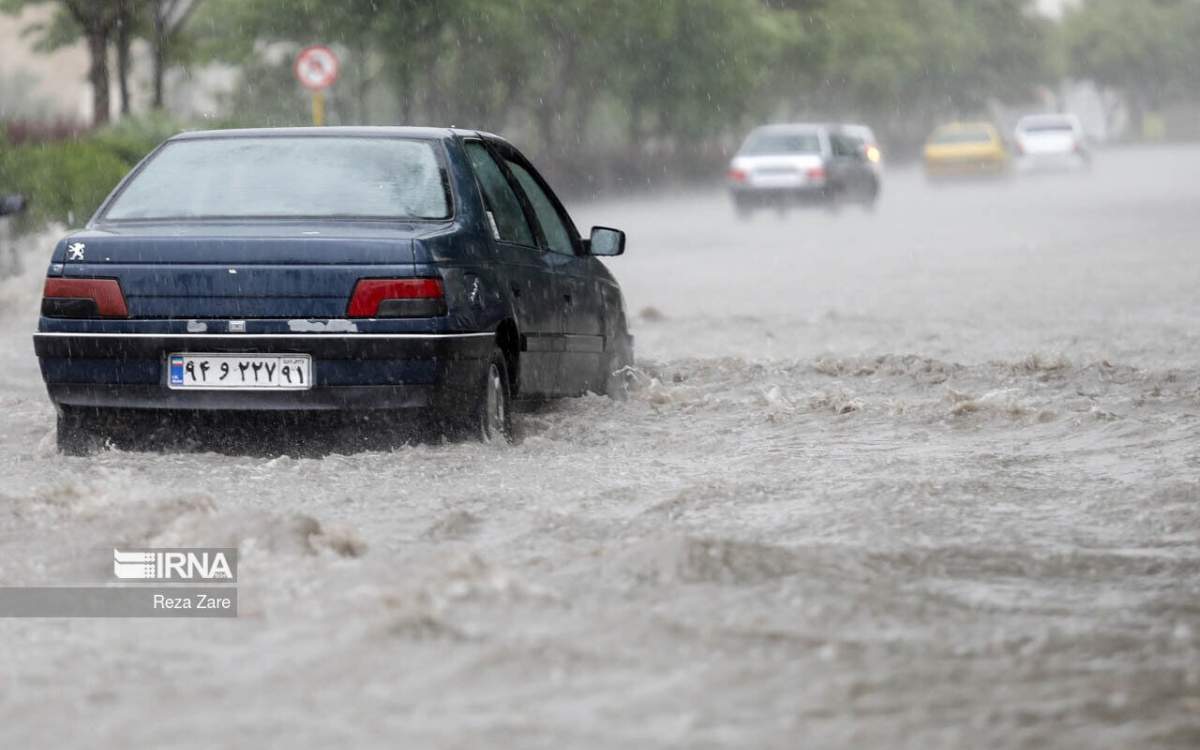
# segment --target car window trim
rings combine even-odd
[[[576,258],[583,256],[583,238],[563,203],[554,192],[547,181],[526,157],[512,145],[503,142],[499,144],[506,162],[510,157],[503,152],[511,153],[511,160],[527,172],[550,200],[550,204],[566,228],[566,234],[571,241],[571,247],[574,248]],[[554,252],[550,247],[550,243],[545,237],[545,230],[541,230],[542,239],[545,243],[546,252]],[[529,196],[524,196],[524,189],[515,175],[511,177],[520,189],[522,196],[528,200]],[[533,203],[529,201],[529,209],[533,211]],[[541,229],[541,219],[537,225]],[[563,254],[555,252],[556,256]],[[507,163],[504,168],[509,168]]]
[[[515,183],[515,179],[510,173],[505,163],[490,146],[486,137],[480,133],[462,139],[464,150],[470,143],[477,143],[483,146],[485,150],[493,159],[520,204],[535,245],[528,245],[518,241],[495,237],[499,233],[488,226],[489,234],[495,242],[522,249],[546,252],[541,237],[540,222],[531,219],[531,209],[524,194]],[[486,211],[495,213],[489,203],[478,174],[468,156],[468,161],[478,193]]]
[[[568,257],[580,257],[581,245],[577,230],[557,198],[527,161],[518,159],[505,159],[509,162],[525,170],[538,188],[542,190],[543,195],[547,200],[551,209],[565,228],[571,249],[569,254],[559,252],[552,247],[545,229],[539,216],[538,221],[542,229],[542,238],[545,242],[545,251]],[[514,179],[520,184],[520,180],[514,175]],[[525,192],[524,184],[520,188]],[[534,206],[534,214],[538,213]],[[531,207],[533,202],[530,198]]]
[[[519,182],[508,167],[507,161],[511,160],[526,170],[543,191],[554,209],[567,228],[575,255],[563,257],[580,257],[582,253],[582,239],[568,212],[546,181],[526,157],[512,145],[500,140],[494,140],[493,145],[504,163],[505,172],[514,184],[529,212],[533,214],[542,248],[544,252],[553,252],[531,202]],[[555,251],[555,255],[563,255]]]

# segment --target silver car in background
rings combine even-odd
[[[1083,127],[1078,117],[1070,114],[1036,114],[1023,117],[1016,126],[1013,140],[1018,169],[1025,171],[1043,170],[1084,169],[1091,167],[1092,156]]]
[[[835,209],[846,201],[873,207],[881,190],[881,176],[876,163],[870,162],[863,132],[855,133],[841,125],[815,124],[784,124],[759,127],[750,133],[729,165],[727,181],[736,212],[743,218],[748,217],[758,208],[773,208],[780,212],[802,205],[821,205]]]

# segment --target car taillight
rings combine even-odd
[[[745,170],[734,168],[730,168],[727,174],[730,180],[736,182],[745,182],[748,176]]]
[[[128,311],[126,301],[118,281],[114,279],[83,279],[49,278],[45,282],[42,305],[42,315],[48,317],[73,318],[128,318]]]
[[[826,178],[826,170],[822,167],[812,167],[807,172],[807,176],[810,181],[817,182],[824,181]]]
[[[434,317],[445,315],[447,311],[443,286],[440,279],[421,278],[417,279],[361,279],[356,283],[347,312],[349,318],[389,318]]]

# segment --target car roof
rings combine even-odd
[[[808,123],[779,123],[766,125],[755,128],[752,133],[768,132],[777,133],[841,133],[868,137],[874,139],[874,134],[870,127],[859,123],[813,122]]]
[[[997,132],[996,128],[991,122],[980,120],[978,121],[956,121],[944,124],[936,127],[934,132],[948,132],[968,130],[984,130]]]
[[[200,130],[183,132],[168,139],[174,141],[229,138],[314,136],[319,137],[367,137],[390,138],[411,138],[431,140],[443,140],[452,138],[481,135],[503,141],[499,136],[482,131],[454,128],[406,126],[336,126],[334,127],[294,127]]]
[[[830,126],[823,123],[777,123],[757,127],[751,132],[777,132],[788,133],[811,132],[825,130]]]
[[[844,123],[831,126],[834,130],[839,130],[847,134],[874,139],[874,132],[869,126],[857,123]]]
[[[994,127],[991,122],[984,120],[971,120],[969,121],[954,121],[941,125],[938,129],[952,130],[959,129],[966,129],[989,128]]]
[[[1035,123],[1064,123],[1075,125],[1080,123],[1079,118],[1073,114],[1067,113],[1038,113],[1022,116],[1018,122],[1018,126]]]

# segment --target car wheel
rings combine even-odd
[[[831,215],[836,215],[840,213],[842,206],[842,200],[840,190],[830,188],[826,193],[823,200],[825,211]]]
[[[876,210],[881,191],[881,186],[877,180],[872,180],[864,192],[862,203],[867,211],[872,213]]]
[[[733,198],[733,205],[735,214],[738,219],[743,221],[747,221],[753,218],[754,212],[754,205],[752,201],[747,198],[735,195]]]
[[[59,406],[56,424],[56,442],[58,450],[64,455],[73,456],[86,456],[102,448],[106,441],[106,436],[97,414],[93,411],[67,406]]]
[[[504,354],[499,348],[495,348],[485,370],[472,421],[477,435],[482,442],[512,442],[511,388]]]

